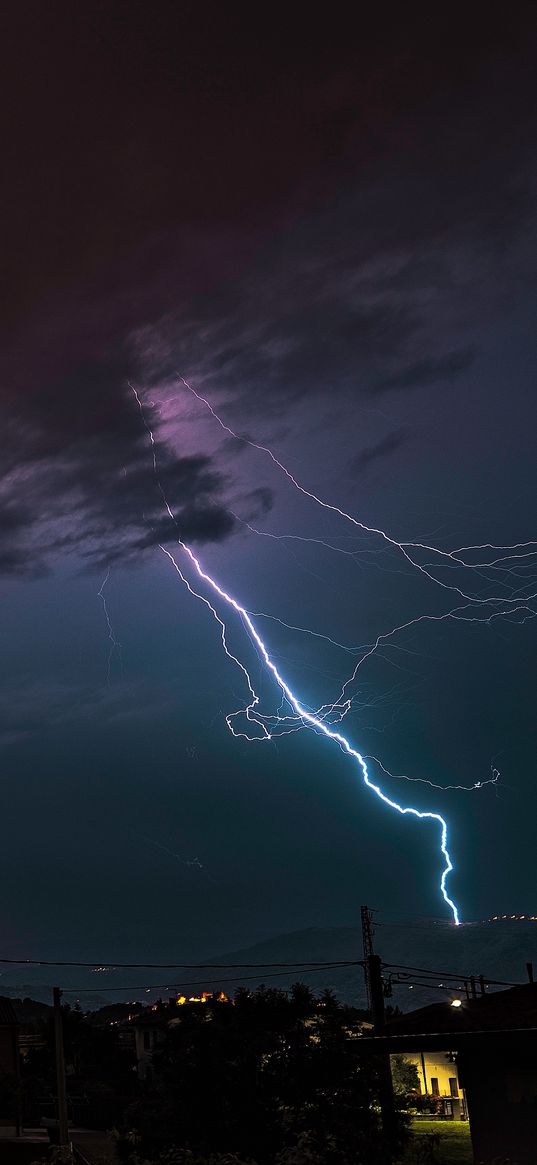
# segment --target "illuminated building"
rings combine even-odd
[[[464,1092],[460,1085],[457,1066],[454,1055],[449,1052],[427,1052],[407,1053],[404,1057],[416,1066],[418,1076],[420,1097],[429,1099],[432,1108],[436,1108],[441,1115],[455,1119],[466,1118],[467,1114]]]
[[[423,1059],[429,1095],[438,1096],[439,1104],[443,1104],[441,1080],[447,1078],[448,1101],[451,1081],[456,1076],[466,1099],[475,1161],[509,1160],[521,1165],[534,1165],[537,1134],[537,983],[530,983],[464,1000],[460,1007],[453,1007],[450,1001],[430,1005],[389,1021],[382,1036],[362,1037],[359,1048],[363,1055],[401,1054],[413,1060],[422,1079],[420,1068]],[[440,1074],[445,1064],[446,1076]]]

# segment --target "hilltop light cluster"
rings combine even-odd
[[[490,922],[495,921],[513,920],[520,921],[537,921],[537,916],[533,915],[518,914],[506,915],[508,914],[492,916],[486,920]]]
[[[189,1003],[200,1003],[204,1004],[211,1000],[215,1000],[218,1002],[231,1002],[230,998],[222,991],[217,993],[209,991],[203,991],[201,995],[188,997],[182,994],[177,995],[175,1002],[178,1007]],[[151,1011],[158,1011],[160,1006],[158,1002],[151,1006]]]

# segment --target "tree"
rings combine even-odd
[[[406,1098],[418,1093],[420,1090],[418,1069],[414,1063],[407,1059],[404,1055],[398,1054],[391,1057],[392,1078],[395,1092],[399,1096]]]
[[[329,995],[318,1001],[308,988],[296,984],[288,995],[279,989],[263,987],[254,992],[238,991],[234,1004],[215,1002],[181,1007],[180,1022],[172,1027],[164,1043],[153,1056],[153,1080],[146,1092],[126,1112],[125,1127],[138,1132],[137,1156],[160,1162],[170,1145],[192,1152],[194,1162],[225,1153],[263,1165],[369,1165],[374,1160],[378,1165],[391,1160],[392,1151],[403,1141],[404,1119],[398,1120],[393,1145],[388,1144],[380,1125],[376,1071],[359,1053],[360,1040],[348,1037],[357,1027],[356,1014]],[[127,1144],[122,1155],[129,1157]]]

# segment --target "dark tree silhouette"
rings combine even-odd
[[[216,1002],[182,1007],[180,1016],[153,1060],[153,1080],[145,1095],[131,1105],[126,1115],[127,1126],[138,1133],[137,1158],[158,1160],[172,1145],[182,1152],[189,1151],[194,1162],[206,1160],[213,1154],[232,1154],[260,1165],[364,1165],[388,1163],[404,1138],[405,1118],[397,1118],[393,1144],[388,1143],[380,1126],[375,1069],[359,1056],[358,1021],[355,1011],[340,1005],[330,992],[317,999],[308,988],[296,983],[288,995],[279,989],[262,987],[252,993],[240,989],[233,1004]],[[127,1142],[123,1144],[123,1156],[133,1153]]]

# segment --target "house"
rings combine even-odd
[[[455,1054],[449,1051],[421,1051],[406,1054],[405,1058],[415,1065],[417,1071],[419,1094],[422,1099],[430,1102],[432,1110],[438,1114],[453,1119],[467,1119],[467,1110],[465,1094],[460,1084]]]
[[[150,1082],[152,1074],[152,1063],[153,1053],[158,1044],[163,1042],[168,1029],[171,1018],[170,1013],[166,1014],[164,1009],[154,1012],[144,1010],[130,1021],[134,1033],[138,1078]]]
[[[0,997],[0,1138],[18,1136],[20,1132],[20,1114],[17,1087],[20,1070],[19,1065],[19,1046],[18,1042],[19,1026],[16,1014],[12,1002],[8,998]]]
[[[508,1159],[520,1165],[534,1165],[537,1158],[537,984],[527,984],[471,999],[436,1003],[387,1022],[383,1035],[363,1038],[359,1046],[365,1055],[404,1053],[424,1068],[429,1092],[433,1092],[433,1080],[441,1098],[445,1075],[439,1073],[441,1068],[448,1073],[446,1093],[451,1091],[451,1065],[455,1066],[461,1097],[461,1116],[466,1102],[475,1162],[486,1163],[499,1159]],[[431,1071],[433,1064],[438,1075],[434,1076]]]

